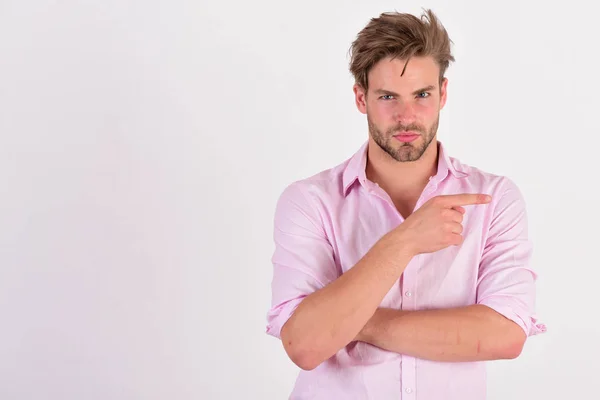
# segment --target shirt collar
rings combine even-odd
[[[344,196],[348,193],[349,188],[358,180],[364,186],[366,183],[366,165],[367,159],[368,141],[366,141],[350,159],[347,164],[343,172],[343,182]],[[436,175],[430,178],[438,183],[445,179],[449,174],[456,178],[463,178],[469,175],[457,160],[452,160],[442,142],[437,140],[438,150],[438,167]]]

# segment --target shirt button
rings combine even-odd
[[[409,291],[408,291],[404,294],[408,297],[411,297],[412,295],[413,294]]]
[[[411,388],[407,388],[406,387],[405,392],[410,394],[411,392],[412,394],[412,389]]]

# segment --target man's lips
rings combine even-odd
[[[419,134],[413,131],[406,131],[395,135],[393,137],[402,142],[411,142],[416,139],[420,136]]]

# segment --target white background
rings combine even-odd
[[[264,333],[270,298],[273,211],[277,197],[288,183],[333,166],[351,156],[367,137],[365,117],[355,109],[347,53],[351,41],[370,18],[391,10],[420,13],[423,6],[435,10],[451,35],[456,62],[449,68],[449,101],[442,113],[439,135],[451,154],[467,164],[514,179],[526,197],[535,249],[533,267],[539,272],[537,313],[549,332],[530,339],[520,359],[489,363],[489,400],[597,397],[596,363],[600,354],[598,307],[598,134],[598,27],[593,2],[482,2],[302,1],[235,1],[223,2],[123,0],[84,1],[0,0],[0,398],[4,400],[70,399],[284,399],[289,395],[298,370],[286,357],[280,342]]]

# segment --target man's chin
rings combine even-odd
[[[421,150],[411,143],[405,143],[395,149],[394,150],[394,157],[397,161],[404,162],[408,162],[417,161],[422,155]]]

